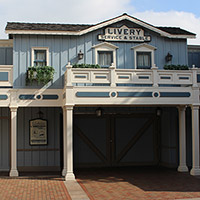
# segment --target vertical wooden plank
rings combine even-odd
[[[118,66],[116,67],[121,69],[124,68],[124,44],[122,43],[117,43],[118,48],[119,47],[117,51],[118,51],[117,56],[118,54],[117,59]]]
[[[131,51],[132,43],[125,43],[124,52],[124,58],[125,62],[124,66],[125,64],[125,69],[133,69],[134,67],[134,60],[133,62],[134,53],[132,49]]]
[[[47,151],[40,151],[39,154],[40,154],[39,159],[39,165],[42,166],[47,166]],[[47,119],[47,108],[43,107],[39,108],[39,109],[43,114],[43,119]],[[39,146],[40,149],[46,149],[49,147],[45,145],[46,146]]]
[[[14,36],[13,52],[13,64],[15,67],[13,69],[13,86],[16,87],[19,85],[19,73],[20,59],[20,55],[19,57],[20,53],[21,41],[20,36]]]
[[[55,113],[53,109],[54,108],[48,108],[48,148],[54,148],[55,143],[54,136],[55,133],[54,132],[55,115]],[[55,161],[54,153],[53,151],[48,151],[48,166],[54,166],[54,159]]]
[[[69,61],[72,65],[73,64],[78,62],[77,51],[77,42],[76,37],[72,36],[70,36],[69,47]]]
[[[54,121],[55,121],[54,126],[54,141],[55,141],[54,145],[54,149],[59,149],[60,147],[60,115],[61,111],[60,108],[53,108],[54,110],[55,115],[53,116],[55,116]],[[54,162],[54,166],[60,166],[60,156],[58,156],[59,151],[58,153],[58,151],[54,151],[54,158],[55,158]]]
[[[27,55],[29,43],[29,37],[25,35],[24,35],[22,36],[21,37],[21,42],[20,57],[20,62],[19,77],[18,77],[20,80],[20,85],[18,86],[24,87],[26,84],[26,71],[28,67],[27,64],[28,63],[27,59]]]
[[[182,65],[186,65],[188,62],[187,47],[187,45],[185,44],[187,44],[185,40],[180,40],[178,41],[179,49],[179,57],[178,55],[179,59],[179,64]]]
[[[6,59],[5,57],[6,63],[4,64],[8,65],[12,65],[13,63],[13,48],[6,48]]]
[[[24,149],[31,149],[31,146],[29,144],[29,121],[31,118],[31,108],[25,107],[27,108],[23,108],[24,122]],[[31,166],[32,164],[32,153],[29,151],[25,151],[24,154],[24,165],[27,166]]]
[[[5,65],[6,63],[6,48],[2,48],[1,46],[0,51],[0,65]]]
[[[0,119],[0,169],[3,170],[9,170],[10,155],[10,151],[9,128],[9,119]],[[3,117],[8,117],[8,108],[0,108],[0,116]]]
[[[88,34],[84,36],[85,46],[85,50],[83,51],[87,53],[86,54],[84,57],[85,59],[85,63],[88,64],[92,64],[92,52],[93,52],[91,47],[92,47],[91,35],[89,34]]]
[[[40,152],[38,151],[32,151],[32,166],[39,166],[40,156]],[[31,107],[31,119],[34,119],[38,118],[39,114],[38,116],[39,108],[37,108],[33,107],[32,109]],[[32,150],[40,148],[39,146],[32,146],[31,148]]]
[[[61,57],[60,59],[61,51],[61,37],[59,36],[55,36],[54,39],[54,49],[52,51],[53,61],[52,66],[53,66],[55,70],[54,79],[55,84],[57,88],[61,88],[62,86],[61,71],[60,67],[61,69],[61,61],[60,63]]]
[[[64,36],[62,37],[61,48],[61,67],[60,65],[61,69],[61,76],[63,76],[66,70],[66,66],[69,61],[68,56],[69,58],[68,54],[69,48],[69,36]],[[63,85],[64,83],[64,77],[63,79]]]
[[[88,53],[83,50],[85,50],[84,45],[84,36],[81,36],[77,38],[77,55],[80,51],[84,54],[83,59],[79,60],[77,60],[78,62],[78,64],[84,63],[85,59],[85,54],[86,54]],[[94,61],[91,62],[94,63]]]
[[[17,149],[24,149],[24,131],[25,133],[24,128],[25,128],[24,125],[24,108],[18,108],[17,115]],[[24,160],[24,154],[25,156],[24,152],[19,152],[18,150],[17,155],[17,162],[18,166],[23,166],[25,165]]]

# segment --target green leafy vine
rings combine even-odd
[[[71,67],[74,68],[101,68],[100,65],[96,64],[75,64]]]
[[[46,85],[49,81],[52,81],[54,76],[55,70],[52,66],[30,66],[32,67],[28,67],[27,74],[26,83],[28,84],[30,83],[31,85],[34,80],[38,82],[38,84],[42,84]]]
[[[186,65],[165,65],[164,68],[166,70],[189,70],[188,66]]]

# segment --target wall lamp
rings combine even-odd
[[[162,112],[162,110],[159,106],[156,110],[156,114],[158,117],[161,116]]]
[[[97,108],[95,112],[97,117],[101,117],[103,112],[102,108],[98,107],[100,108]]]
[[[80,50],[78,54],[78,60],[79,60],[83,59],[83,55],[84,55],[81,50]]]
[[[165,58],[167,62],[171,61],[173,56],[168,52],[167,56]]]
[[[39,112],[37,113],[40,119],[42,119],[44,115],[44,113],[43,112],[39,110]]]

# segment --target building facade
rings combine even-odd
[[[199,175],[199,98],[198,69],[194,66],[188,70],[164,70],[164,65],[188,65],[188,59],[187,38],[196,38],[194,34],[179,28],[163,27],[156,27],[126,14],[94,25],[51,24],[27,23],[8,23],[6,29],[9,39],[0,41],[0,110],[1,136],[0,171],[9,171],[11,176],[18,176],[20,171],[61,171],[66,180],[74,179],[74,168],[85,167],[143,165],[161,165],[169,167],[177,167],[180,172],[190,171],[191,175]],[[52,66],[55,71],[53,80],[43,84],[34,79],[34,72],[28,72],[30,66]]]

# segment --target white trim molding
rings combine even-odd
[[[31,50],[31,66],[34,66],[34,51],[37,50],[45,50],[46,52],[46,62],[47,64],[45,65],[49,66],[49,47],[32,47]]]
[[[143,44],[137,45],[131,48],[132,49],[134,50],[134,68],[137,69],[137,52],[147,52],[151,53],[151,67],[154,67],[155,65],[154,52],[157,48],[151,45],[144,43]]]
[[[1,39],[0,42],[0,47],[13,47],[13,40],[11,39]]]
[[[95,64],[98,64],[98,51],[109,51],[113,52],[113,65],[117,66],[116,65],[116,50],[118,47],[110,43],[106,42],[101,42],[103,43],[100,43],[96,45],[95,44],[92,48],[94,49],[95,53]]]

